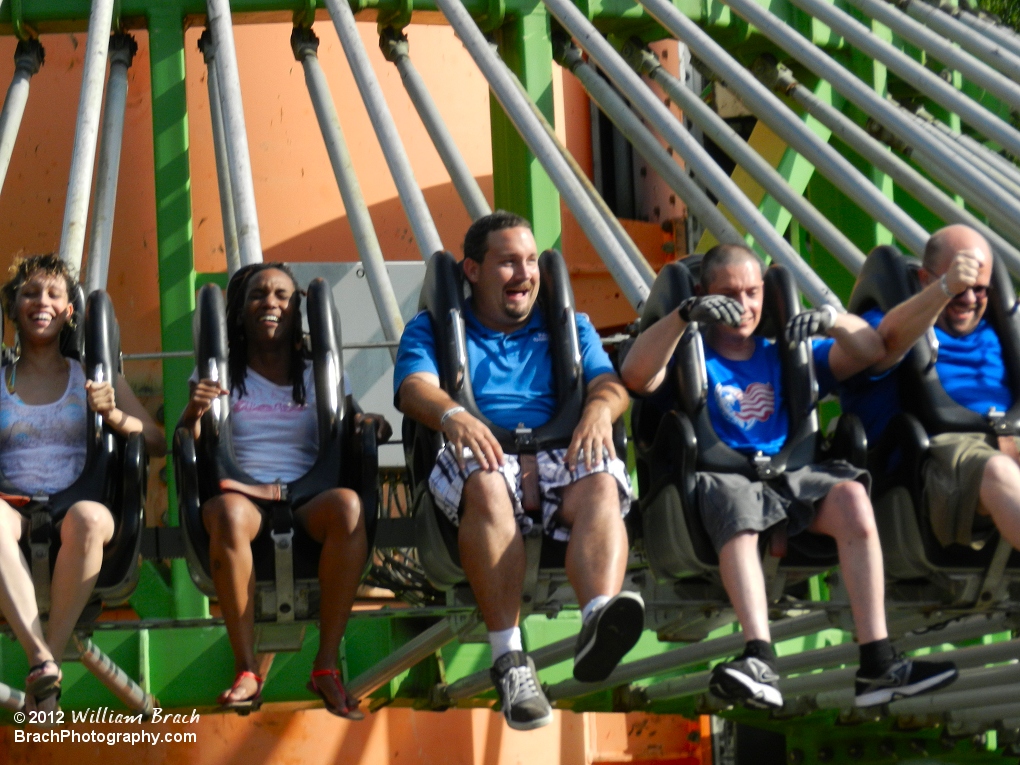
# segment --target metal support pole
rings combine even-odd
[[[21,40],[17,45],[14,57],[15,63],[15,73],[8,89],[0,115],[0,190],[2,190],[28,99],[31,79],[39,70],[44,60],[44,50],[39,40]]]
[[[456,629],[450,619],[443,619],[391,653],[385,658],[346,684],[350,698],[358,699],[366,696],[455,639],[460,631],[469,630],[476,622],[474,616],[467,625]]]
[[[390,341],[399,340],[404,326],[399,306],[369,212],[357,178],[328,84],[317,56],[319,40],[312,30],[295,27],[291,37],[291,44],[296,59],[302,64],[309,93],[340,192],[385,338]],[[390,354],[395,362],[396,348],[390,347]]]
[[[951,725],[955,724],[980,723],[1011,719],[1017,718],[1020,714],[1020,702],[1012,701],[1004,704],[990,705],[969,709],[949,710],[946,716],[946,722]]]
[[[568,698],[585,695],[654,675],[678,669],[739,652],[745,644],[744,634],[740,632],[723,637],[692,644],[640,660],[619,665],[605,681],[598,683],[583,683],[573,679],[560,682],[546,690],[549,700]],[[770,626],[774,642],[812,634],[832,625],[826,612],[815,612],[809,614],[773,622]]]
[[[1020,36],[1011,30],[1000,25],[993,23],[970,12],[960,11],[957,15],[958,21],[994,41],[1016,56],[1020,57]]]
[[[397,67],[405,88],[421,119],[470,217],[474,220],[489,214],[492,210],[451,135],[426,85],[409,57],[409,43],[403,32],[387,26],[380,35],[380,47],[385,58]]]
[[[928,239],[927,232],[859,172],[851,162],[818,136],[790,109],[692,21],[665,0],[641,0],[644,7],[674,36],[689,47],[693,53],[718,74],[749,109],[791,147],[811,163],[866,213],[885,226],[913,253],[920,256]]]
[[[24,708],[25,698],[24,692],[1,683],[0,684],[0,707],[13,711],[19,711]]]
[[[610,230],[634,267],[650,289],[657,275],[634,242],[584,171],[559,139],[553,127],[539,108],[530,98],[525,88],[511,71],[514,81],[532,112],[545,131],[550,141],[573,172],[574,176],[583,188],[588,198]]]
[[[207,0],[207,22],[216,48],[214,63],[216,67],[222,113],[239,253],[241,266],[263,262],[263,255],[257,213],[251,163],[244,118],[240,80],[233,34],[229,0]]]
[[[684,159],[699,178],[755,239],[761,248],[777,261],[791,270],[801,289],[814,305],[825,303],[841,307],[839,299],[774,228],[695,139],[691,136],[583,14],[568,0],[545,0],[546,6],[617,87],[630,100],[632,105]]]
[[[75,634],[73,638],[75,646],[81,654],[80,659],[83,665],[121,701],[133,712],[142,714],[145,719],[151,717],[153,710],[159,703],[152,694],[147,693],[110,658],[87,637]]]
[[[878,95],[862,81],[800,34],[752,0],[722,0],[733,10],[756,27],[763,35],[818,76],[828,81],[834,89],[888,130],[912,150],[919,163],[985,213],[996,214],[996,221],[1020,221],[1020,202],[1000,193],[982,173],[958,156],[946,152],[938,140],[918,127],[905,111]]]
[[[980,60],[924,26],[884,0],[848,0],[849,4],[860,10],[864,15],[882,23],[903,39],[924,51],[927,56],[934,58],[963,75],[966,79],[984,89],[1015,110],[1020,109],[1020,86]]]
[[[986,146],[967,135],[954,131],[951,127],[934,116],[921,106],[913,111],[925,124],[936,131],[952,150],[958,150],[971,157],[1004,189],[1015,197],[1020,198],[1020,170],[1017,166]]]
[[[434,253],[444,249],[441,239],[422,192],[414,178],[413,171],[380,86],[357,29],[352,11],[347,0],[326,0],[327,7],[390,171],[422,257],[426,262]]]
[[[59,256],[76,271],[80,270],[85,240],[89,204],[100,124],[104,84],[114,5],[115,0],[93,0],[91,6],[80,96],[59,251]]]
[[[568,41],[558,45],[554,41],[554,51],[558,62],[574,74],[582,84],[589,96],[633,147],[684,202],[688,209],[721,243],[744,244],[744,239],[693,179],[683,171],[651,132],[633,112],[621,96],[583,58],[579,49]]]
[[[207,67],[207,82],[214,153],[217,173],[218,187],[224,238],[224,246],[228,276],[232,276],[241,266],[241,262],[237,236],[237,226],[234,208],[233,192],[230,177],[230,165],[226,142],[218,73],[215,64],[216,47],[213,41],[211,31],[207,28],[199,38],[198,45]]]
[[[530,107],[528,98],[522,93],[514,76],[492,48],[459,0],[438,0],[438,4],[487,81],[491,91],[531,151],[540,162],[628,301],[639,312],[649,293],[648,284],[634,266],[567,163]]]
[[[1003,258],[1012,273],[1020,275],[1020,252],[1004,238],[970,213],[906,162],[880,143],[848,117],[834,107],[820,99],[810,90],[797,81],[785,66],[777,66],[771,56],[762,56],[755,64],[753,70],[765,85],[783,93],[792,99],[864,159],[889,176],[901,187],[946,223],[963,223],[980,232],[990,243],[995,253]]]
[[[106,93],[98,158],[95,197],[86,268],[85,291],[88,295],[96,289],[106,289],[108,278],[116,203],[128,85],[127,74],[138,46],[133,37],[127,34],[116,34],[111,38],[109,51],[110,69]]]
[[[885,65],[907,83],[947,109],[959,115],[961,119],[989,138],[995,141],[1015,156],[1020,156],[1020,133],[976,102],[906,54],[874,35],[868,27],[824,0],[790,0],[794,5],[823,23],[860,51]]]
[[[909,16],[954,42],[996,70],[1005,74],[1015,81],[1020,81],[1020,57],[988,35],[977,31],[958,19],[927,3],[916,0],[905,0],[899,5]]]
[[[628,42],[622,52],[634,69],[654,80],[679,107],[686,117],[696,124],[781,205],[856,277],[865,263],[865,257],[858,247],[817,210],[803,195],[794,190],[778,172],[754,150],[714,111],[679,80],[670,75],[651,51]],[[841,178],[846,184],[839,187],[867,185],[869,181],[856,170],[857,178]]]

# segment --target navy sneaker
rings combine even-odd
[[[644,604],[639,594],[627,591],[622,591],[589,616],[579,633],[575,651],[573,677],[582,682],[600,682],[608,677],[620,661],[636,644],[644,630]]]
[[[880,677],[868,677],[859,670],[856,675],[856,691],[855,704],[859,707],[869,707],[888,703],[898,698],[913,696],[943,688],[955,681],[958,676],[956,665],[949,661],[925,661],[900,658]]]

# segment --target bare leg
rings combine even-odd
[[[620,512],[619,490],[616,480],[607,473],[595,473],[580,479],[562,490],[563,503],[560,515],[562,523],[572,530],[566,553],[566,572],[582,607],[598,595],[614,595],[620,591],[625,574],[629,550],[626,530]]]
[[[868,643],[888,637],[884,604],[884,575],[882,553],[872,507],[865,488],[858,481],[847,481],[835,485],[820,504],[818,514],[810,527],[811,531],[834,537],[837,543],[840,565],[850,601],[859,643]]]
[[[771,642],[768,620],[768,606],[764,578],[758,551],[758,533],[749,531],[739,533],[725,543],[719,552],[720,570],[724,586],[743,629],[745,640],[760,640]]]
[[[254,598],[255,580],[251,544],[257,535],[261,524],[261,515],[258,509],[250,500],[237,493],[226,493],[210,499],[202,508],[203,522],[210,536],[210,561],[213,579],[235,660],[235,671],[259,672],[254,651]],[[234,691],[221,695],[221,702],[239,701],[250,697],[256,692],[257,684],[252,678],[243,678]]]
[[[27,522],[22,515],[0,499],[0,609],[26,654],[30,667],[54,658],[44,638],[29,567],[18,545],[23,533],[27,533]]]
[[[357,494],[348,489],[333,489],[320,494],[297,511],[297,515],[313,539],[323,545],[319,565],[319,576],[321,592],[319,649],[313,664],[314,669],[337,669],[339,646],[343,636],[367,557],[367,539],[360,499]],[[312,679],[335,707],[344,708],[345,702],[333,681],[325,677]]]
[[[114,531],[114,520],[109,510],[101,504],[89,501],[79,501],[69,509],[60,525],[61,545],[55,563],[51,585],[51,610],[47,630],[47,642],[58,661],[62,656],[75,625],[91,595],[102,565],[104,546],[111,541]]]
[[[518,622],[526,561],[522,537],[515,519],[506,481],[501,473],[478,470],[466,480],[462,497],[464,510],[459,529],[458,543],[462,566],[478,603],[484,622],[490,632],[513,628]]]
[[[1003,455],[997,455],[988,460],[982,478],[978,511],[981,515],[990,515],[997,528],[1005,539],[1016,549],[1020,549],[1020,467],[1010,458]]]

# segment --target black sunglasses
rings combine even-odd
[[[953,299],[961,298],[969,290],[973,292],[976,299],[981,300],[986,299],[989,289],[989,285],[976,285],[970,287],[955,295],[954,295]]]

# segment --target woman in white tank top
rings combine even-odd
[[[80,364],[60,354],[60,333],[70,321],[77,321],[68,297],[76,282],[67,265],[56,255],[41,255],[17,261],[11,269],[10,279],[0,290],[5,315],[13,321],[21,353],[14,364],[0,368],[0,468],[8,481],[28,496],[52,495],[73,483],[82,471],[86,455],[86,414],[89,409],[100,414],[108,425],[122,435],[143,432],[150,454],[165,454],[165,440],[159,428],[142,407],[122,376],[114,384],[87,382]],[[91,594],[101,568],[104,547],[112,538],[115,523],[109,510],[98,502],[80,501],[71,506],[58,526],[61,542],[51,581],[51,607],[45,635],[41,627],[30,570],[18,544],[28,532],[28,519],[5,501],[0,499],[0,609],[26,653],[31,670],[26,681],[26,703],[29,708],[54,709],[59,699],[61,675],[59,663],[74,627]]]
[[[227,289],[227,323],[229,354],[232,437],[239,466],[259,481],[287,483],[303,475],[314,464],[318,451],[317,420],[311,370],[302,353],[300,295],[293,277],[283,264],[269,263],[242,268],[234,274]],[[310,536],[322,545],[319,573],[321,591],[319,648],[307,688],[321,697],[330,713],[351,719],[363,719],[356,700],[348,698],[338,665],[338,652],[368,553],[364,515],[359,496],[348,488],[327,489],[294,512]],[[254,579],[251,543],[259,534],[264,520],[261,511],[247,496],[227,491],[207,501],[202,508],[203,521],[210,536],[210,560],[212,575],[235,659],[236,676],[233,685],[219,696],[218,702],[226,709],[251,710],[260,707],[263,678],[272,656],[257,660],[254,651]],[[228,393],[212,380],[192,381],[192,395],[180,421],[199,438],[201,418],[218,396]],[[388,424],[376,415],[381,440],[388,438]]]

